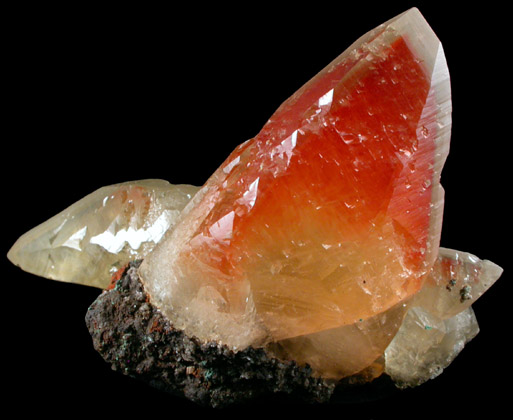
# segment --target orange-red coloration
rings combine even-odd
[[[280,311],[279,299],[292,300],[301,307],[301,300],[324,302],[312,313],[325,311],[326,306],[337,306],[336,314],[326,314],[315,328],[327,328],[354,322],[360,318],[368,318],[420,289],[423,278],[422,266],[429,232],[435,134],[418,125],[430,90],[430,78],[403,38],[399,38],[379,55],[343,63],[332,72],[324,71],[281,106],[258,135],[235,150],[210,181],[210,187],[199,208],[208,212],[181,257],[219,272],[213,283],[225,292],[225,298],[233,304],[234,298],[223,282],[239,281],[249,274],[257,308],[262,314]],[[387,272],[375,272],[385,266],[391,279],[389,284],[377,284]],[[309,332],[310,327],[299,327],[292,334]],[[306,324],[297,310],[289,315]],[[297,286],[304,288],[305,296],[297,298]],[[279,327],[269,318],[270,329]],[[334,294],[333,290],[341,287],[346,290]]]
[[[256,137],[239,146],[212,176],[185,211],[163,246],[140,267],[146,282],[159,291],[163,306],[184,325],[196,325],[191,332],[204,338],[223,339],[235,346],[244,346],[260,338],[278,341],[327,331],[325,335],[347,334],[341,329],[351,325],[350,332],[358,335],[364,325],[374,326],[384,322],[389,309],[405,302],[421,288],[437,254],[443,201],[439,178],[448,144],[447,130],[450,126],[450,90],[443,51],[438,41],[418,12],[412,10],[365,35],[281,105]],[[400,310],[396,320],[386,319],[390,332],[378,343],[368,344],[376,351],[369,355],[369,363],[379,356],[401,321]],[[250,327],[236,328],[241,322]]]
[[[129,264],[127,264],[117,270],[112,276],[110,282],[110,283],[106,288],[106,290],[110,290],[114,288],[118,280],[120,280]]]

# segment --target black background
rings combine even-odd
[[[442,41],[451,73],[454,111],[451,151],[441,178],[447,195],[441,246],[463,250],[494,261],[507,270],[497,284],[473,306],[482,330],[442,375],[419,388],[367,402],[306,408],[268,400],[215,413],[224,416],[257,414],[353,416],[359,418],[415,417],[419,415],[468,414],[482,408],[493,414],[508,402],[511,371],[509,339],[511,327],[509,271],[506,253],[510,246],[510,182],[511,96],[508,23],[505,12],[491,2],[465,2],[463,7],[452,7],[446,2],[390,2],[354,4],[318,1],[292,4],[253,2],[206,6],[194,1],[185,7],[179,3],[165,9],[133,7],[25,7],[5,13],[3,64],[3,195],[3,255],[21,234],[103,185],[144,178],[164,178],[171,182],[201,185],[236,145],[255,135],[274,111],[290,95],[365,32],[410,7],[417,5]],[[85,312],[100,290],[47,280],[23,272],[5,260],[2,331],[4,381],[8,387],[8,404],[16,405],[21,414],[35,409],[39,414],[130,415],[175,414],[175,409],[186,408],[189,414],[214,414],[182,399],[173,398],[110,370],[93,348],[84,321]]]

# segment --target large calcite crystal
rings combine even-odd
[[[146,256],[160,240],[164,234],[174,223],[181,211],[199,188],[188,185],[171,185],[168,181],[150,179],[123,183],[100,188],[69,207],[50,219],[21,236],[8,253],[8,258],[24,270],[37,275],[57,280],[104,288],[109,285],[112,275],[130,261]]]
[[[381,356],[400,326],[410,298],[420,290],[437,257],[442,219],[443,192],[438,179],[449,149],[451,110],[449,74],[441,44],[417,9],[412,9],[367,33],[280,106],[257,136],[239,146],[217,170],[182,213],[176,226],[145,260],[140,269],[141,278],[154,302],[176,326],[204,340],[215,340],[236,349],[281,342],[287,353],[317,367],[317,373],[339,377],[360,371]],[[306,341],[314,351],[304,355]]]

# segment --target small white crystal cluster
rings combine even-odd
[[[468,342],[478,334],[479,327],[471,305],[478,298],[499,278],[503,270],[495,264],[487,260],[482,260],[471,254],[444,248],[440,248],[439,256],[423,288],[414,298],[399,330],[385,352],[385,370],[399,387],[416,386],[439,375],[454,359]]]

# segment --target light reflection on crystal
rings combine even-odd
[[[325,94],[319,98],[318,106],[320,107],[327,106],[331,104],[333,100],[333,97],[334,89],[331,89]]]
[[[139,250],[142,244],[148,242],[158,243],[164,234],[169,228],[180,213],[178,210],[164,210],[157,219],[151,225],[144,228],[135,229],[131,226],[127,228],[119,229],[116,231],[107,230],[97,235],[90,238],[90,243],[98,245],[102,247],[110,253],[116,254],[122,251],[123,248],[128,245],[133,251]]]
[[[213,239],[222,243],[229,242],[232,236],[233,224],[235,214],[234,211],[231,211],[216,222],[212,224],[210,228],[209,227],[209,232]]]
[[[20,237],[7,254],[9,259],[24,270],[34,274],[52,279],[104,288],[108,286],[112,272],[134,259],[144,257],[159,242],[166,230],[171,227],[182,210],[199,188],[183,185],[174,186],[163,180],[144,180],[103,187],[74,204],[62,212]]]
[[[251,209],[255,204],[257,198],[258,192],[258,188],[259,178],[256,179],[256,180],[251,183],[247,191],[243,194],[242,198],[238,199],[237,203],[244,205],[250,208]]]
[[[223,170],[226,174],[229,174],[234,167],[239,164],[240,160],[240,156],[237,156],[237,157],[224,167]]]
[[[87,226],[84,226],[83,228],[79,230],[71,236],[70,237],[66,242],[64,242],[62,246],[64,246],[75,249],[78,251],[82,251],[81,244],[81,242],[84,238],[87,232]]]

